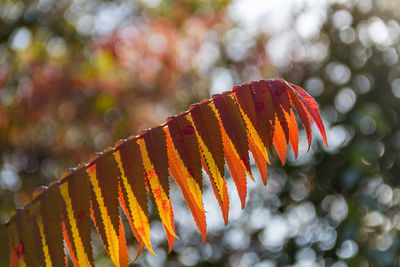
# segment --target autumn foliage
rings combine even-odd
[[[47,266],[66,266],[66,259],[63,241],[67,244],[68,251],[75,266],[93,266],[94,262],[91,244],[90,229],[92,219],[108,254],[115,266],[128,266],[129,261],[124,230],[119,209],[122,207],[135,237],[139,244],[138,256],[145,245],[152,254],[147,197],[149,195],[157,209],[165,230],[171,252],[176,236],[174,224],[174,215],[170,198],[169,173],[180,188],[204,242],[206,238],[206,219],[202,196],[203,181],[202,168],[208,174],[215,196],[219,203],[224,221],[228,224],[229,210],[229,201],[225,176],[225,161],[235,184],[243,209],[245,204],[247,192],[247,176],[254,180],[251,170],[249,152],[250,151],[261,174],[263,183],[267,184],[267,164],[274,155],[275,151],[281,162],[285,165],[288,143],[293,148],[294,156],[298,156],[298,127],[294,109],[302,123],[310,146],[312,137],[311,120],[315,123],[326,145],[326,135],[316,102],[302,88],[281,79],[257,81],[237,86],[232,90],[190,106],[189,110],[167,119],[166,123],[116,143],[114,147],[92,156],[87,164],[65,171],[60,180],[37,190],[35,198],[26,207],[17,209],[8,224],[11,266],[16,266],[20,264]]]

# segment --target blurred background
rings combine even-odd
[[[126,0],[113,1],[87,0],[38,0],[32,1],[4,0],[0,3],[0,224],[6,222],[12,209],[29,203],[34,187],[45,185],[58,178],[64,169],[86,161],[92,153],[113,145],[116,141],[163,122],[168,117],[186,109],[191,104],[244,82],[281,77],[304,87],[319,102],[327,132],[329,147],[325,148],[317,135],[308,154],[304,131],[300,135],[300,155],[296,161],[291,150],[288,164],[284,168],[275,160],[268,171],[268,186],[264,188],[255,169],[256,183],[250,181],[247,207],[242,211],[233,181],[228,177],[231,203],[230,221],[226,228],[206,175],[204,202],[207,213],[208,235],[205,245],[201,246],[201,237],[177,186],[173,184],[172,195],[178,237],[172,254],[167,254],[167,244],[162,226],[152,206],[152,243],[158,256],[153,258],[146,250],[132,266],[290,266],[400,266],[400,64],[400,2],[396,0],[318,0],[220,1]],[[111,265],[97,236],[93,234],[96,266]],[[134,258],[137,245],[127,230],[130,256]],[[5,236],[1,241],[2,264],[7,258]]]

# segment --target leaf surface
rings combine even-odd
[[[46,240],[46,244],[48,245],[49,254],[51,261],[52,266],[65,266],[65,256],[63,243],[62,226],[62,220],[61,222],[62,214],[62,199],[58,186],[51,186],[41,194],[41,209],[43,228],[43,234]]]
[[[117,168],[117,164],[112,153],[104,153],[93,161],[87,171],[89,175],[92,192],[91,206],[92,217],[95,223],[95,225],[105,245],[106,250],[115,265],[120,266],[126,266],[128,263],[126,259],[127,251],[126,244],[123,243],[124,235],[121,235],[121,223],[119,211],[118,192],[118,179],[119,173]]]
[[[248,143],[249,143],[249,148],[253,155],[256,164],[260,172],[263,181],[265,185],[267,181],[267,163],[269,163],[269,159],[267,149],[267,143],[263,139],[263,133],[266,138],[266,127],[260,127],[257,117],[257,113],[255,107],[252,96],[252,87],[248,84],[243,84],[245,85],[233,87],[233,91],[239,105],[240,110],[246,126]]]
[[[309,113],[306,108],[302,101],[300,100],[299,95],[294,92],[293,90],[288,90],[289,94],[291,103],[294,108],[295,108],[298,115],[302,123],[307,137],[308,143],[308,150],[310,149],[312,138],[312,134],[311,119]]]
[[[222,94],[213,96],[213,101],[218,111],[219,116],[223,127],[233,146],[234,151],[238,156],[241,163],[250,177],[252,177],[249,159],[248,149],[248,145],[245,125],[237,105],[234,100],[233,96],[227,92]]]
[[[251,82],[251,86],[253,90],[253,99],[258,121],[260,132],[262,128],[265,127],[265,132],[264,137],[266,145],[271,155],[273,155],[273,141],[275,120],[274,107],[272,101],[272,99],[267,86],[266,81],[259,81],[255,82]]]
[[[91,245],[90,228],[90,186],[89,177],[84,167],[70,173],[68,182],[61,185],[60,187],[60,191],[65,204],[64,217],[66,221],[64,226],[65,228],[65,233],[69,234],[69,239],[72,244],[68,250],[76,256],[76,260],[79,265],[89,266],[93,266],[94,262]],[[71,251],[72,248],[75,251]]]
[[[149,131],[143,132],[140,136],[139,143],[143,161],[146,176],[150,189],[152,195],[158,210],[161,220],[166,231],[167,238],[169,243],[169,249],[171,252],[174,242],[174,238],[176,238],[174,227],[174,217],[171,202],[169,195],[168,166],[168,160],[166,142],[166,136],[162,127],[158,127]]]
[[[203,206],[201,188],[192,174],[183,162],[172,140],[170,133],[170,129],[169,126],[167,131],[166,129],[167,141],[167,146],[169,162],[169,168],[173,178],[181,189],[185,200],[190,210],[198,228],[202,236],[203,242],[205,242],[206,234],[206,219]],[[200,156],[199,158],[199,165],[200,163]]]
[[[154,254],[150,241],[150,229],[148,219],[148,215],[147,194],[145,186],[145,173],[142,161],[140,147],[136,139],[130,139],[117,145],[117,150],[114,154],[116,160],[121,174],[120,179],[120,195],[121,193],[120,201],[128,217],[130,224],[135,236],[139,243],[143,242],[152,254]]]
[[[223,217],[226,225],[228,221],[229,211],[229,199],[227,191],[227,187],[224,175],[224,152],[222,138],[220,130],[220,125],[215,108],[209,101],[204,101],[199,104],[191,105],[190,110],[190,115],[194,123],[201,153],[201,159],[202,165],[210,179],[215,196],[220,206]]]

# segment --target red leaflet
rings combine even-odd
[[[240,86],[235,86],[232,90],[238,102],[240,107],[243,111],[243,115],[244,113],[249,119],[255,129],[259,131],[261,128],[259,123],[257,117],[255,106],[252,95],[252,89],[250,85],[251,84],[244,84]],[[262,127],[262,135],[266,134],[265,129],[265,127]]]
[[[194,126],[189,115],[182,114],[168,119],[167,122],[168,127],[174,146],[176,149],[186,168],[194,179],[198,187],[202,188],[202,175],[200,155],[199,146],[196,135]]]
[[[311,119],[307,110],[305,106],[298,95],[295,91],[288,88],[291,90],[288,90],[292,106],[295,108],[303,125],[307,137],[308,143],[308,151],[310,148],[312,138],[312,134]]]
[[[164,227],[166,231],[167,238],[169,243],[169,250],[171,251],[173,247],[174,239],[176,236],[174,228],[174,217],[171,203],[169,195],[168,166],[168,161],[166,141],[166,136],[162,127],[158,127],[148,131],[142,132],[140,136],[139,143],[146,177],[154,200]]]
[[[202,141],[207,148],[216,164],[216,169],[223,177],[224,173],[224,166],[223,147],[219,124],[215,108],[209,101],[203,101],[199,104],[191,105],[190,108],[190,115],[194,123],[196,132],[200,138],[198,138],[200,143]]]
[[[266,135],[265,137],[268,149],[271,155],[273,155],[272,144],[273,144],[274,128],[275,121],[274,108],[270,94],[265,81],[259,81],[255,82],[252,82],[251,85],[253,89],[253,99],[258,121],[260,128],[266,126]]]
[[[221,132],[223,127],[230,141],[233,145],[234,152],[238,155],[240,161],[250,177],[252,177],[249,159],[248,149],[248,145],[246,133],[246,127],[237,105],[234,100],[233,96],[227,92],[220,95],[214,95],[213,100],[214,104],[217,109],[222,123]]]
[[[289,84],[282,80],[282,82],[286,83],[289,87],[295,91],[307,109],[307,110],[313,119],[316,124],[318,129],[319,129],[321,135],[326,146],[328,146],[325,129],[321,118],[317,103],[316,102],[306,91],[300,87],[293,84]]]
[[[226,182],[224,176],[224,153],[222,139],[220,131],[219,121],[217,117],[217,112],[212,104],[207,101],[205,101],[190,107],[190,115],[193,120],[199,145],[201,152],[201,162],[210,179],[215,196],[221,208],[225,224],[228,222],[229,206],[229,200]]]
[[[275,108],[274,114],[278,119],[280,123],[285,136],[286,142],[289,143],[289,122],[287,119],[287,115],[289,114],[291,109],[290,104],[290,100],[287,92],[286,85],[278,79],[279,80],[274,80],[267,82],[267,86],[269,90],[270,94],[272,98],[272,102]]]
[[[247,137],[249,145],[249,148],[252,153],[255,160],[257,166],[260,172],[262,179],[265,185],[267,181],[267,161],[269,164],[269,160],[267,150],[268,144],[265,140],[267,136],[266,127],[263,123],[261,124],[258,122],[257,115],[252,95],[252,90],[250,85],[246,84],[245,85],[239,86],[234,87],[233,91],[239,106],[240,111],[246,125]]]

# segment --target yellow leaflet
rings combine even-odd
[[[64,200],[66,207],[67,214],[71,228],[72,235],[74,244],[75,244],[76,252],[78,260],[78,263],[82,266],[92,266],[85,251],[85,249],[78,229],[76,219],[75,221],[74,211],[73,211],[71,198],[69,196],[68,183],[64,183],[60,188],[61,194]]]
[[[151,254],[155,255],[152,249],[150,239],[150,232],[148,220],[146,215],[139,204],[134,194],[130,185],[129,184],[122,165],[121,156],[118,150],[114,155],[119,168],[121,173],[121,180],[123,181],[123,185],[127,194],[129,208],[133,217],[134,225],[143,241],[146,246]]]
[[[248,116],[244,113],[242,109],[240,108],[241,113],[247,127],[247,131],[249,136],[253,139],[254,143],[258,148],[261,152],[263,156],[266,160],[269,165],[270,163],[267,151],[259,135],[254,126],[251,122]]]
[[[246,166],[243,161],[240,157],[232,141],[229,137],[229,136],[226,132],[221,120],[219,116],[218,117],[220,121],[220,127],[222,136],[226,135],[226,139],[222,138],[224,147],[225,157],[226,158],[228,158],[229,154],[227,151],[231,150],[230,151],[233,153],[234,158],[230,159],[233,161],[239,161],[242,167],[253,181],[255,181],[251,173],[247,170]]]
[[[224,179],[220,172],[219,171],[215,161],[211,153],[201,137],[197,132],[197,129],[196,132],[201,150],[202,150],[203,155],[208,165],[208,167],[213,179],[218,191],[218,193],[222,202],[224,202],[223,187]]]
[[[116,266],[120,266],[119,257],[119,239],[117,235],[116,231],[113,226],[104,203],[98,181],[96,177],[96,169],[94,165],[87,169],[89,175],[91,184],[92,184],[96,199],[101,213],[101,217],[103,222],[107,239],[107,244],[108,246],[107,251],[110,255],[111,259]]]
[[[38,216],[38,217],[37,221],[40,233],[42,244],[45,261],[46,266],[49,267],[53,266],[52,263],[50,256],[49,249],[46,240],[44,232],[44,227],[41,216]]]
[[[204,209],[202,199],[202,194],[201,189],[196,181],[190,173],[184,164],[178,152],[174,146],[170,135],[166,130],[167,138],[167,143],[171,144],[172,146],[173,151],[171,151],[168,155],[171,159],[176,167],[180,172],[182,172],[186,179],[181,182],[187,183],[186,184],[198,207],[204,213]]]
[[[187,180],[189,188],[195,198],[195,200],[198,206],[203,213],[204,209],[202,199],[202,193],[201,189],[199,185],[189,172],[179,155],[178,151],[175,148],[175,156],[176,154],[179,165],[177,165],[182,166],[185,173],[185,175],[188,179]],[[190,122],[193,126],[194,124],[194,123],[191,117],[192,116],[186,116],[186,117]]]
[[[172,206],[170,200],[167,195],[163,189],[162,185],[160,183],[159,178],[154,168],[154,166],[151,162],[143,139],[139,140],[140,149],[142,154],[143,164],[150,186],[152,192],[159,212],[160,217],[164,225],[168,231],[173,237],[178,238],[176,235],[174,230],[171,224],[171,214]]]
[[[233,143],[226,132],[222,122],[222,120],[215,106],[213,104],[212,108],[215,113],[215,114],[218,119],[221,131],[221,132],[224,131],[230,146],[232,147],[232,150],[236,159],[239,160],[240,163],[243,167],[246,172],[253,181],[254,181],[254,179],[251,173],[248,171],[246,166],[243,160],[242,161]],[[223,144],[224,148],[224,152],[225,150],[225,146],[229,144],[227,143],[228,144]],[[223,135],[222,132],[221,135]]]

